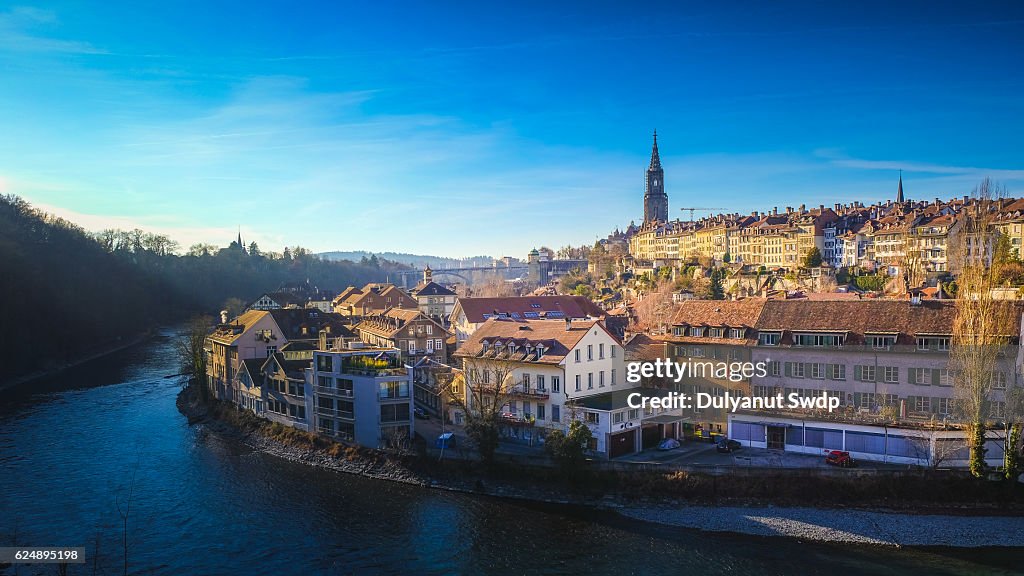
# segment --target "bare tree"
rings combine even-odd
[[[128,541],[128,519],[130,514],[139,463],[136,462],[132,475],[123,509],[119,496],[115,501],[115,505],[122,522],[123,565],[123,575],[127,576],[128,572],[128,556],[129,552]]]
[[[959,258],[960,268],[950,360],[956,397],[956,411],[969,432],[970,470],[973,475],[980,476],[985,472],[985,437],[994,375],[998,369],[1000,357],[1007,342],[1010,307],[994,299],[993,290],[996,286],[996,273],[989,264],[994,243],[994,232],[991,222],[995,207],[994,196],[1001,195],[1001,190],[986,178],[975,190],[973,201],[965,207],[959,217]]]
[[[462,370],[457,372],[453,380],[453,387],[459,389],[460,394],[451,394],[452,402],[464,412],[466,421],[465,428],[466,434],[475,444],[482,460],[487,466],[492,463],[498,444],[503,408],[507,406],[512,398],[516,383],[514,377],[515,362],[508,360],[507,348],[499,351],[493,345],[491,350],[484,353],[492,356],[477,358],[465,358]]]
[[[209,317],[200,316],[192,319],[187,326],[185,331],[176,343],[176,347],[182,374],[189,375],[189,382],[196,387],[200,399],[206,401],[210,395],[207,380],[207,357],[205,347],[205,341],[210,331],[212,323]]]
[[[648,330],[648,331],[665,330],[670,323],[674,309],[673,294],[673,283],[669,280],[664,280],[659,283],[638,302],[635,307],[636,319],[635,329],[639,331]]]

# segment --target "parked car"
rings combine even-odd
[[[723,453],[730,453],[737,450],[742,449],[742,445],[739,441],[723,438],[718,441],[716,448],[717,451]]]
[[[658,445],[658,450],[666,451],[674,449],[680,447],[680,442],[673,438],[664,438]]]
[[[833,450],[826,454],[825,461],[828,464],[843,467],[853,467],[857,464],[849,452],[843,451]]]
[[[414,407],[414,414],[415,418],[422,419],[429,419],[429,415],[424,409],[419,407]]]

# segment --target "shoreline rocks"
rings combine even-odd
[[[525,488],[478,477],[467,478],[463,481],[442,480],[418,473],[387,457],[372,460],[335,457],[318,450],[300,448],[279,442],[256,432],[247,432],[211,416],[206,407],[196,402],[187,387],[177,397],[177,407],[191,425],[197,425],[208,432],[235,439],[253,450],[298,463],[365,477],[428,488],[508,499],[582,506],[612,512],[630,520],[715,532],[725,532],[757,536],[784,537],[810,541],[895,546],[989,547],[993,546],[1024,547],[1024,517],[901,513],[842,508],[836,509],[769,506],[710,506],[676,502],[671,504],[626,502],[612,495],[606,495],[598,500],[587,500],[536,487]]]

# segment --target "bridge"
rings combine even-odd
[[[461,279],[466,285],[471,284],[474,275],[496,275],[508,280],[515,279],[526,276],[528,272],[528,267],[525,263],[508,267],[503,265],[432,269],[432,275],[435,280],[444,275]],[[399,280],[396,284],[404,288],[412,288],[421,281],[423,273],[422,269],[397,272]]]

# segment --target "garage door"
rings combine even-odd
[[[628,454],[633,453],[635,448],[636,428],[628,431],[609,436],[609,450],[608,448],[609,459]]]
[[[643,450],[657,446],[662,438],[660,426],[655,424],[656,425],[644,426],[642,430],[642,444]]]

